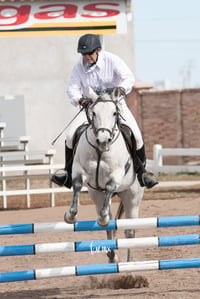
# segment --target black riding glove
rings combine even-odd
[[[126,96],[125,89],[122,87],[118,87],[120,92],[120,95],[125,97]]]
[[[92,102],[92,100],[91,99],[82,97],[79,101],[79,105],[80,105],[86,109]]]

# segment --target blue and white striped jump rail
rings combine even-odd
[[[107,227],[101,227],[97,222],[93,220],[89,221],[79,221],[72,224],[68,224],[64,222],[35,223],[29,224],[14,224],[0,225],[0,235],[19,234],[39,233],[56,232],[91,231],[114,230],[126,229],[157,228],[169,227],[188,226],[193,226],[200,225],[200,215],[194,215],[192,216],[183,216],[161,217],[146,218],[132,219],[127,219],[111,220]]]
[[[192,234],[190,235],[162,236],[158,237],[134,238],[127,239],[107,240],[84,241],[72,242],[49,243],[39,244],[20,245],[8,246],[0,246],[0,256],[6,256],[29,255],[34,255],[43,253],[64,252],[85,252],[89,251],[93,253],[96,252],[106,252],[112,250],[122,249],[126,248],[159,247],[173,246],[190,245],[200,245],[200,234]]]
[[[0,273],[0,283],[8,282],[21,281],[36,280],[44,278],[49,278],[67,276],[80,276],[89,275],[106,274],[110,274],[126,272],[154,270],[167,270],[171,269],[194,268],[200,268],[200,258],[192,258],[190,259],[182,259],[160,260],[134,262],[103,264],[72,266],[53,268],[40,269],[24,271],[16,272],[10,272]]]

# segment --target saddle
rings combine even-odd
[[[78,144],[80,138],[82,134],[87,128],[89,125],[88,123],[83,123],[85,124],[80,125],[76,130],[74,135],[72,143],[73,145],[74,153],[76,150],[76,148]]]
[[[127,150],[128,150],[133,159],[134,160],[136,153],[136,140],[134,135],[132,131],[128,126],[124,124],[120,124],[119,127],[122,134],[124,138],[126,146],[127,146]]]
[[[128,126],[124,124],[120,124],[119,127],[120,130],[123,136],[125,143],[127,147],[128,152],[129,152],[133,159],[135,159],[136,147],[136,142],[135,137],[132,131]],[[80,137],[84,131],[88,128],[89,124],[87,123],[81,125],[76,129],[73,140],[73,146],[74,152],[75,152],[77,145],[79,141]]]

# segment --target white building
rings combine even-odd
[[[48,149],[52,148],[56,149],[56,156],[55,161],[59,163],[63,161],[65,133],[53,147],[51,143],[78,111],[69,102],[66,93],[66,84],[72,68],[79,56],[76,52],[78,39],[81,35],[89,32],[103,35],[103,48],[119,55],[134,72],[133,27],[132,22],[128,20],[128,15],[131,16],[130,1],[116,0],[104,1],[77,0],[69,1],[47,1],[28,1],[24,2],[18,1],[6,1],[0,2],[0,41],[1,45],[0,66],[0,122],[7,122],[5,134],[14,136],[27,135],[31,137],[30,146],[32,150]],[[58,28],[67,27],[74,26],[74,30],[61,32]],[[113,16],[108,17],[110,10],[119,12]],[[70,7],[74,15],[67,14]],[[56,31],[51,32],[49,28],[53,26]],[[107,31],[102,29],[102,25],[108,27]],[[38,31],[40,27],[47,31]],[[45,20],[46,15],[51,20]],[[5,9],[5,5],[11,7]],[[78,30],[78,26],[84,26]],[[62,17],[65,12],[65,18]]]

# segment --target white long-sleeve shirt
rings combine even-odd
[[[69,98],[71,103],[76,107],[81,97],[89,97],[89,93],[88,86],[92,87],[96,91],[109,88],[117,87],[119,86],[124,88],[126,94],[130,93],[134,85],[135,79],[133,74],[127,65],[123,61],[122,59],[115,55],[109,52],[104,51],[100,51],[98,57],[97,63],[92,66],[87,65],[82,56],[73,69],[68,83],[67,90],[67,94]]]

